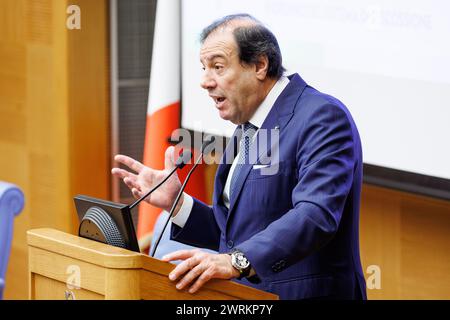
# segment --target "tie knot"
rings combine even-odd
[[[247,133],[248,130],[253,129],[255,132],[257,129],[258,128],[249,122],[245,122],[242,126],[243,126],[243,132],[246,133]]]

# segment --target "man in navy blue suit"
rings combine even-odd
[[[216,250],[218,254],[192,250],[175,251],[162,258],[166,261],[183,260],[169,275],[170,279],[177,282],[176,287],[194,293],[211,278],[233,279],[244,284],[278,294],[281,299],[366,299],[366,291],[359,253],[359,212],[362,177],[362,154],[359,134],[350,113],[340,101],[311,87],[297,74],[285,76],[280,50],[276,38],[265,26],[249,15],[242,14],[224,17],[205,28],[201,36],[200,58],[204,71],[201,84],[214,101],[220,117],[238,125],[231,141],[239,140],[239,152],[234,152],[233,144],[229,143],[216,173],[213,203],[210,207],[184,193],[177,207],[172,222],[172,239],[187,244]],[[174,166],[172,146],[166,152],[166,169],[161,171],[153,170],[128,157],[117,155],[116,160],[135,170],[136,174],[117,168],[112,173],[122,178],[136,197],[140,197]],[[178,177],[174,176],[146,201],[168,211],[181,187]],[[271,154],[270,161],[266,161],[268,152],[259,150],[258,138],[264,131],[274,133],[268,145]]]

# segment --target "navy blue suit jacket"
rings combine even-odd
[[[246,278],[239,282],[280,295],[281,299],[327,298],[366,299],[366,291],[359,253],[359,213],[362,178],[362,157],[361,144],[358,132],[350,113],[341,102],[308,86],[297,73],[290,77],[290,82],[276,101],[260,129],[279,129],[278,161],[276,174],[266,175],[252,165],[260,163],[261,158],[244,166],[237,181],[237,196],[232,197],[229,210],[223,205],[222,194],[231,164],[226,164],[226,157],[231,153],[229,145],[217,170],[212,207],[195,199],[192,211],[184,227],[172,226],[172,239],[183,243],[212,249],[221,252],[229,252],[234,248],[241,250],[249,259],[259,279],[249,282]]]

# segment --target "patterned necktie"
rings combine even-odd
[[[246,121],[242,126],[243,133],[241,137],[240,144],[240,151],[238,157],[237,163],[234,170],[230,183],[230,203],[234,194],[236,186],[236,181],[240,174],[240,172],[244,165],[249,163],[249,151],[252,140],[253,137],[258,128],[250,123]]]

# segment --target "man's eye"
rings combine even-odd
[[[219,70],[223,68],[222,66],[218,65],[216,65],[215,68],[215,70]]]

